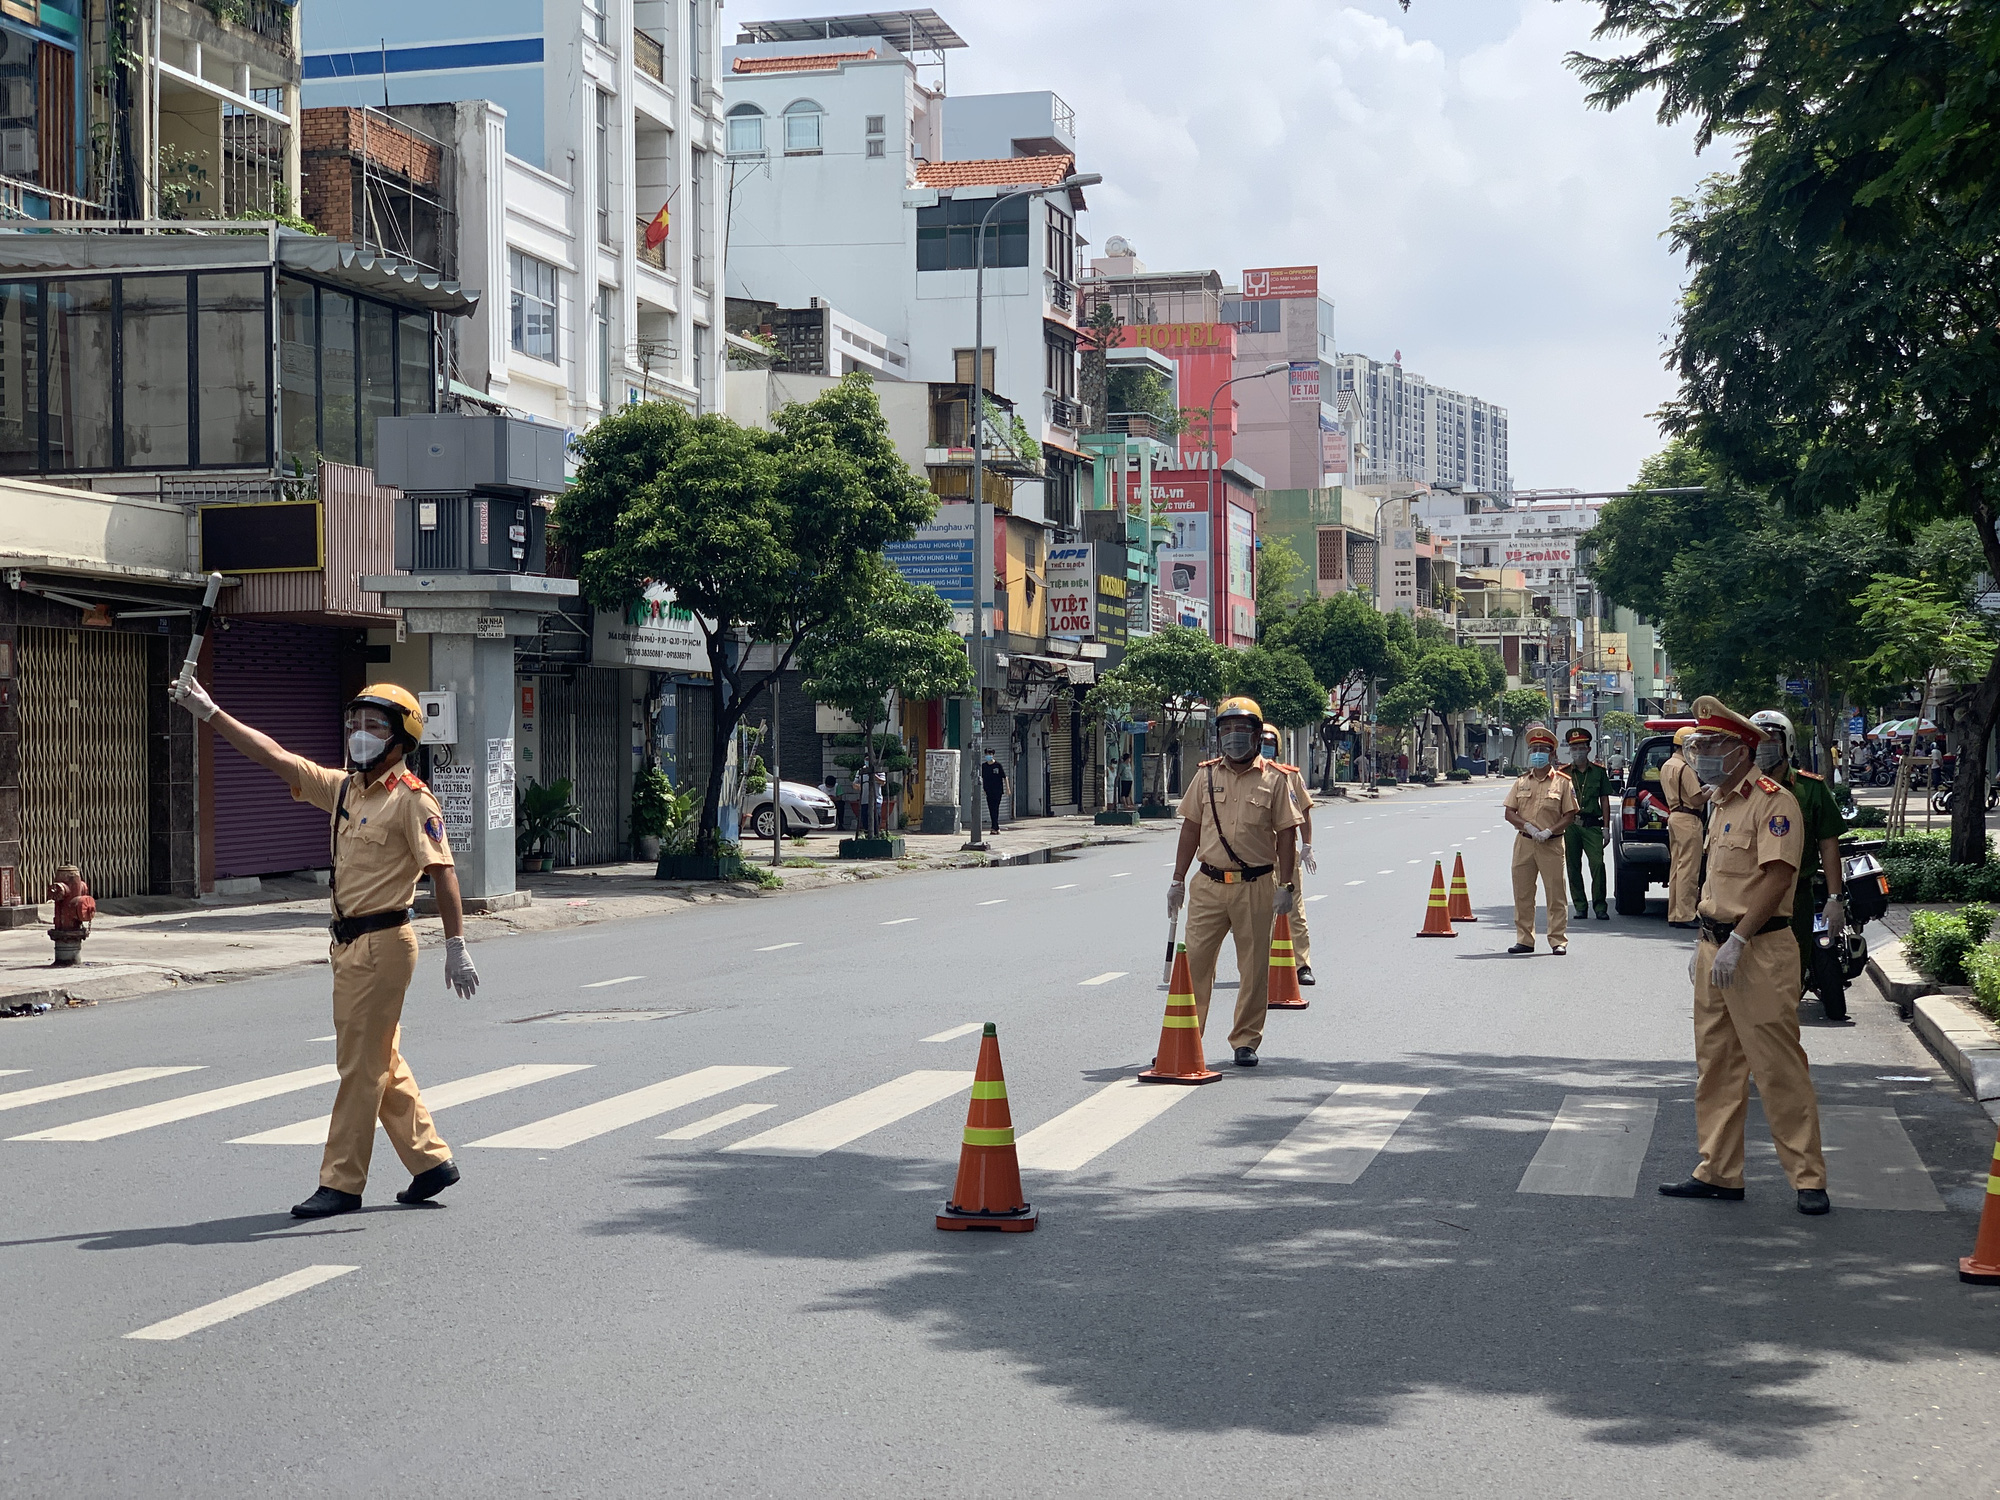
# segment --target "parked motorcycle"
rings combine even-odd
[[[1952,786],[1948,783],[1931,794],[1930,807],[1934,813],[1949,813],[1952,803]],[[2000,777],[1989,778],[1985,804],[1987,810],[1992,811],[2000,800]]]
[[[1804,975],[1804,989],[1818,998],[1828,1020],[1840,1022],[1847,1020],[1846,985],[1861,976],[1866,965],[1868,950],[1863,928],[1886,913],[1889,893],[1888,879],[1875,852],[1880,843],[1863,844],[1852,836],[1841,839],[1845,925],[1841,932],[1830,931],[1824,911],[1825,893],[1823,876],[1815,874],[1814,948]]]

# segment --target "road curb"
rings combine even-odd
[[[2000,1122],[2000,1030],[1972,1005],[1955,995],[1931,993],[1920,996],[1914,1001],[1913,1029],[1965,1090],[1996,1122]]]
[[[1894,1005],[1904,1020],[1912,1020],[1914,1004],[1920,996],[1971,992],[1963,987],[1941,986],[1925,977],[1903,958],[1899,941],[1894,947],[1872,948],[1867,963],[1867,972],[1884,998]]]

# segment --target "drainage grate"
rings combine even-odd
[[[550,1023],[576,1024],[585,1023],[651,1021],[690,1013],[689,1008],[665,1010],[638,1010],[634,1009],[561,1011],[551,1012],[516,1019],[507,1024]]]

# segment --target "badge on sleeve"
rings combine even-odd
[[[431,815],[426,818],[424,824],[424,831],[427,838],[434,842],[442,843],[444,835],[444,826],[440,815]]]
[[[1782,838],[1789,833],[1790,823],[1788,816],[1778,814],[1770,817],[1767,825],[1770,833],[1774,836]]]

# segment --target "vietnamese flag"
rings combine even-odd
[[[669,203],[664,203],[658,213],[647,225],[644,238],[645,247],[650,250],[659,247],[668,237],[670,229]]]

